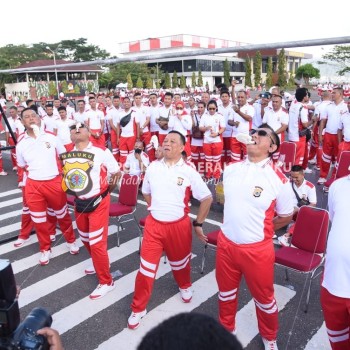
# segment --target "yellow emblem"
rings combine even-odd
[[[87,176],[87,171],[90,167],[89,162],[79,163],[81,162],[74,162],[72,163],[66,162],[63,168],[64,178],[62,182],[62,187],[65,192],[68,189],[75,191],[80,191],[86,188],[87,184],[88,174]]]
[[[257,198],[260,197],[263,190],[264,189],[258,186],[255,186],[253,193],[253,196]]]
[[[180,177],[178,177],[177,180],[177,185],[180,186],[183,184],[184,179]]]

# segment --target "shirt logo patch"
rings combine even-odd
[[[263,190],[264,189],[258,186],[255,186],[253,193],[253,196],[257,198],[260,197]]]
[[[182,186],[184,179],[180,177],[178,177],[177,180],[177,184],[178,186]]]
[[[51,148],[51,144],[49,142],[45,142],[46,147],[47,149]]]

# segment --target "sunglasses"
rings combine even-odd
[[[76,130],[77,126],[75,123],[74,125],[72,125],[69,127],[70,131],[75,130]],[[83,124],[78,127],[80,128],[86,128],[86,125]]]
[[[216,108],[208,108],[208,110],[216,110]]]
[[[265,136],[269,137],[273,145],[274,143],[275,145],[275,142],[272,137],[271,134],[267,132],[268,131],[261,129],[257,129],[259,130],[251,130],[250,135],[258,134],[256,135],[263,137],[267,137]]]
[[[176,110],[183,110],[183,108],[181,107],[177,107]]]

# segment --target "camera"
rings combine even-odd
[[[45,337],[35,333],[43,327],[50,327],[52,323],[52,318],[48,311],[42,308],[34,308],[27,316],[21,324],[20,321],[20,315],[17,297],[17,289],[11,264],[8,260],[0,259],[0,350],[49,350],[49,345]]]

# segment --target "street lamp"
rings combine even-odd
[[[58,80],[56,64],[56,60],[55,53],[57,53],[48,46],[46,46],[46,49],[50,51],[51,53],[52,51],[54,63],[55,69],[55,78],[56,82],[57,98],[59,95],[59,89]],[[60,46],[59,44],[56,49],[57,50]]]

